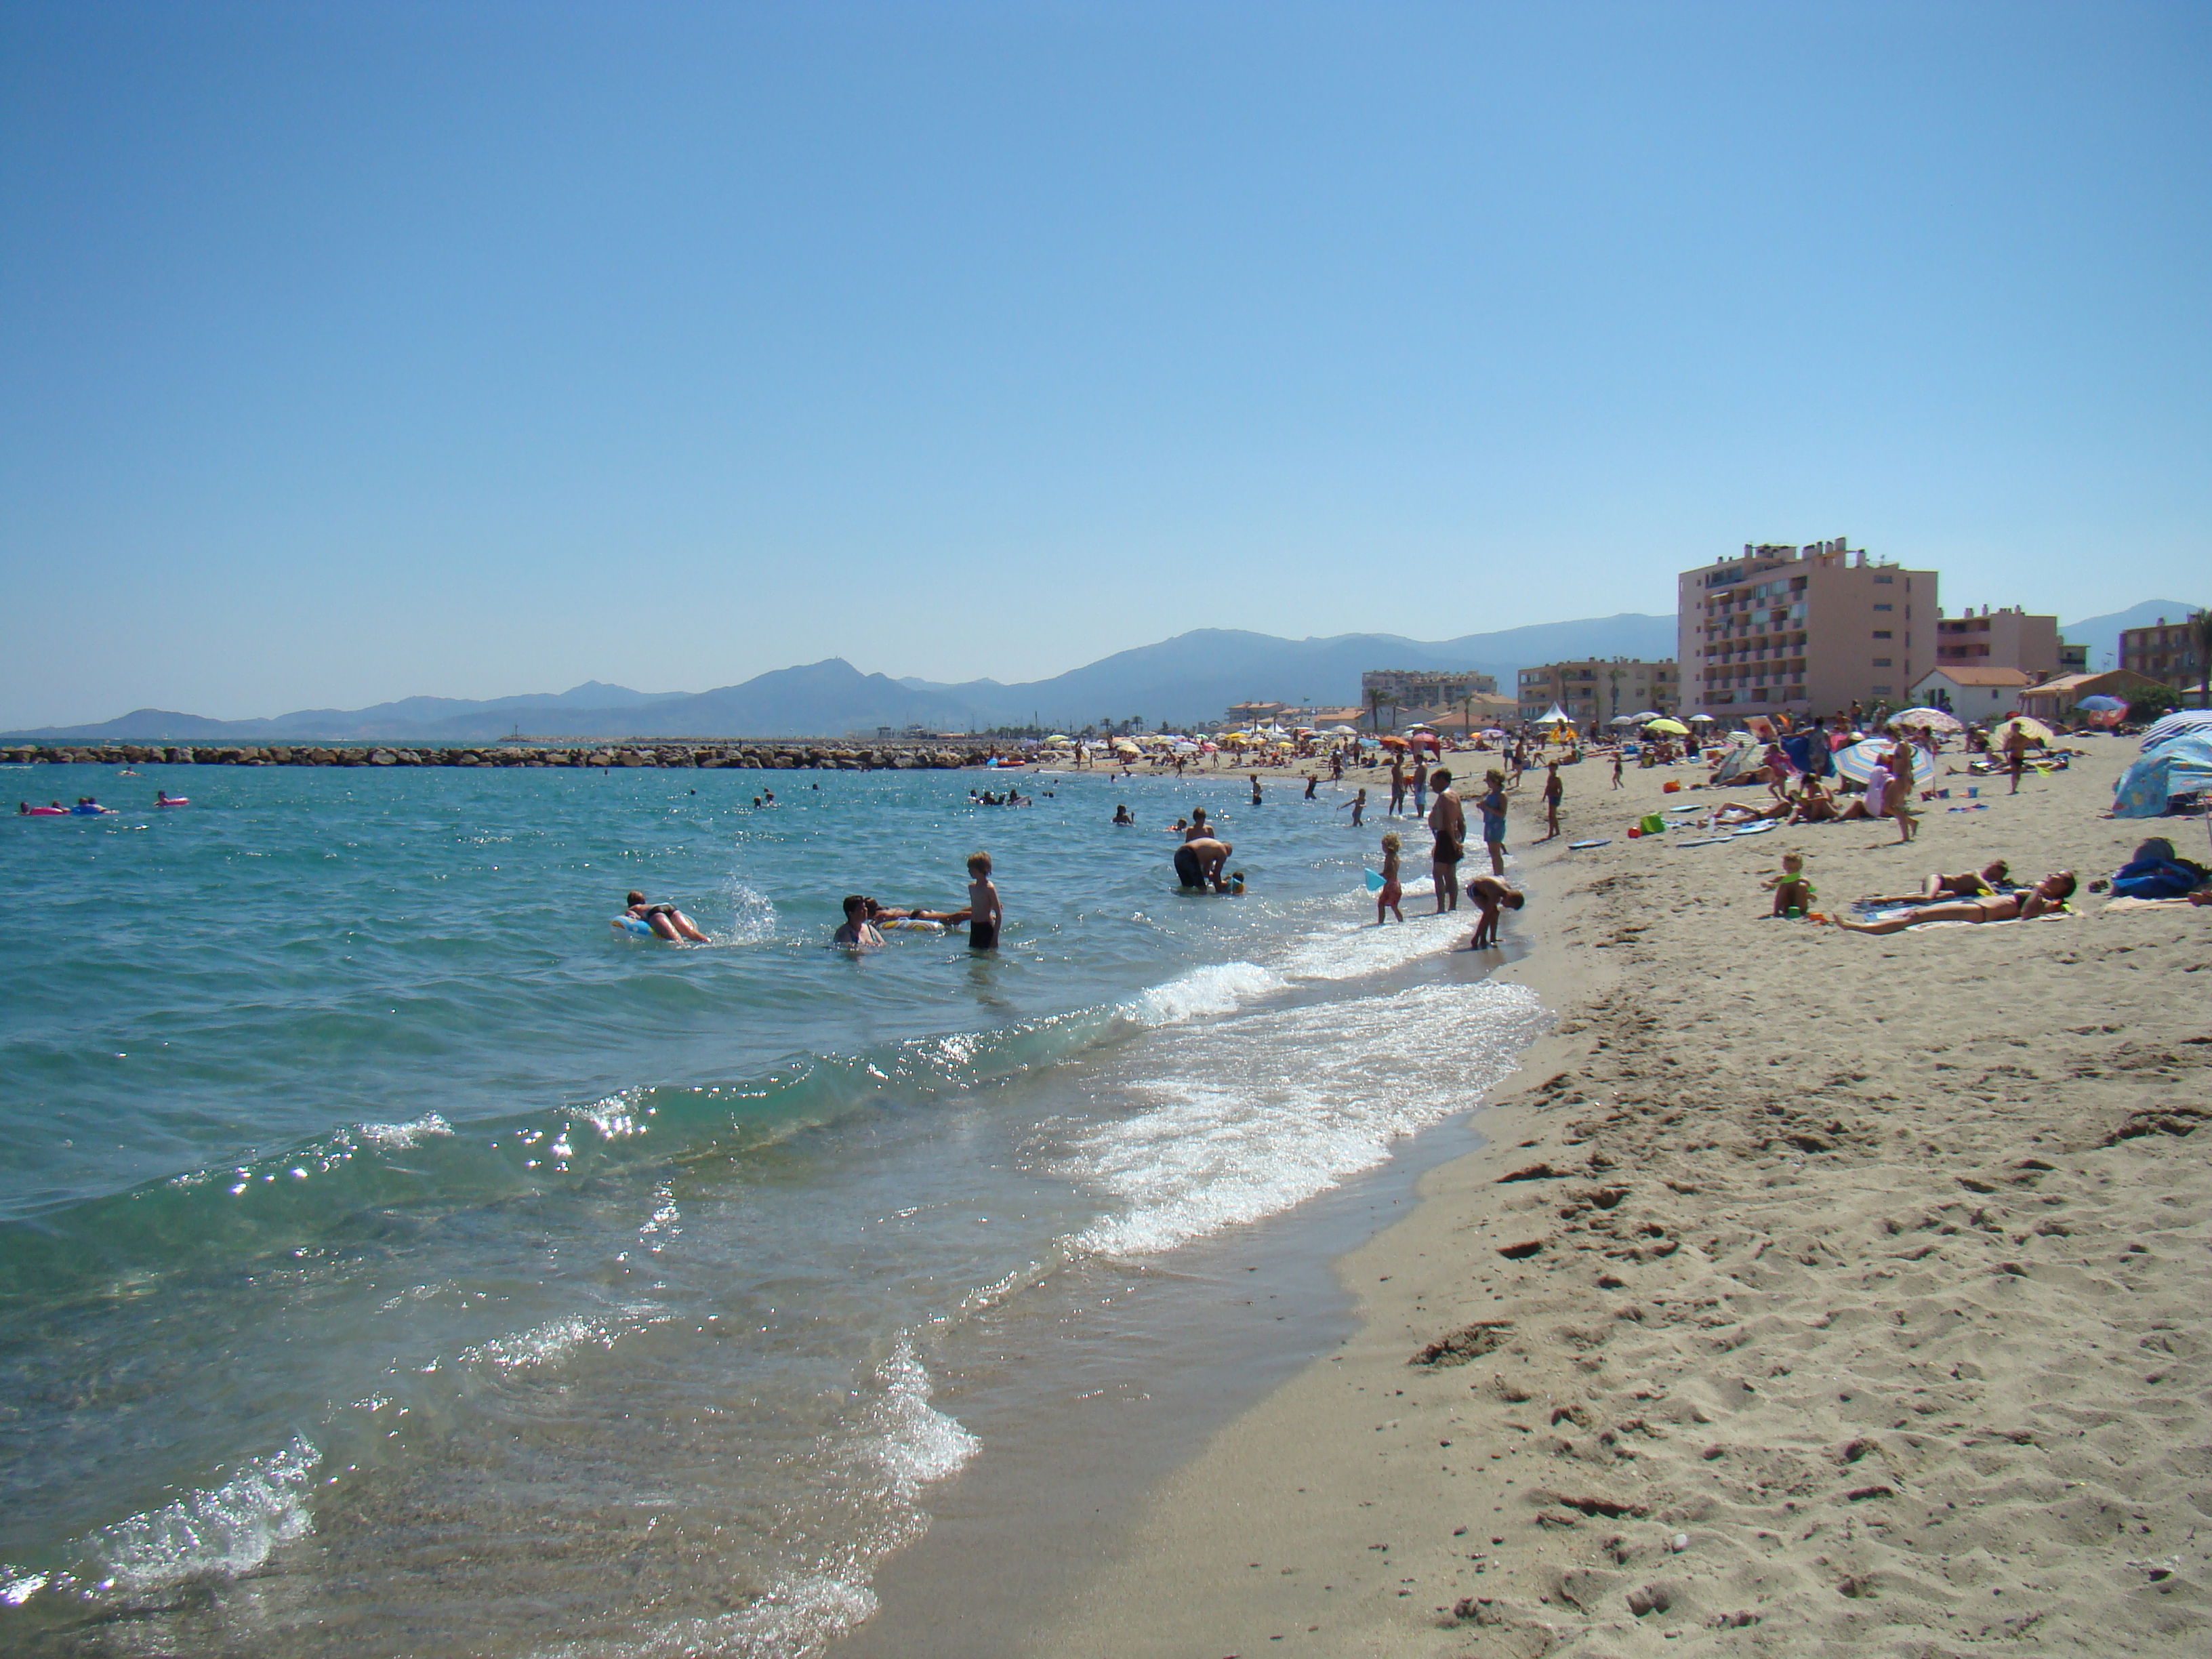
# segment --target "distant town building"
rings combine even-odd
[[[1930,706],[1946,709],[1963,720],[1972,721],[2016,713],[2020,695],[2036,683],[2036,678],[2018,668],[1953,665],[1930,670],[1911,687],[1908,696],[1913,706]]]
[[[2087,645],[2070,643],[2062,639],[2059,643],[2060,672],[2069,674],[2082,672],[2087,670]]]
[[[2171,622],[2162,616],[2148,627],[2123,630],[2120,635],[2120,666],[2177,689],[2196,689],[2200,684],[2205,663],[2192,626],[2203,612],[2192,612],[2188,617]]]
[[[1291,713],[1291,706],[1279,702],[1248,702],[1231,706],[1226,711],[1226,719],[1232,727],[1279,723],[1282,717]]]
[[[1761,714],[1829,714],[1856,702],[1899,707],[1921,674],[1936,664],[1938,573],[1874,561],[1840,538],[1806,545],[1746,544],[1742,555],[1681,573],[1678,580],[1678,634],[1684,708],[1731,719]]]
[[[1500,695],[1475,692],[1467,695],[1451,706],[1404,711],[1397,719],[1401,727],[1418,723],[1428,725],[1437,731],[1457,737],[1505,726],[1517,719],[1517,706],[1513,699]]]
[[[1677,664],[1670,659],[1653,661],[1619,658],[1560,662],[1519,671],[1517,713],[1523,722],[1539,720],[1555,704],[1580,726],[1602,726],[1617,717],[1654,710],[1666,715],[1679,713],[1681,696]]]
[[[1937,617],[1935,664],[1939,666],[2019,669],[2038,681],[2056,676],[2065,668],[2056,616],[2031,615],[2018,607],[1994,611],[1984,605],[1978,614],[1971,609],[1958,617]]]
[[[1394,711],[1454,706],[1470,696],[1495,694],[1498,689],[1495,676],[1470,671],[1375,670],[1361,673],[1362,704],[1370,711],[1379,706]]]

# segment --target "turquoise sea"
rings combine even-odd
[[[975,805],[993,774],[164,768],[10,768],[19,798],[100,796],[118,816],[7,822],[15,891],[0,937],[0,1650],[21,1654],[805,1655],[869,1613],[874,1565],[927,1524],[931,1486],[990,1448],[932,1403],[932,1358],[969,1322],[1105,1261],[1142,1261],[1292,1207],[1386,1160],[1394,1141],[1472,1104],[1543,1023],[1527,991],[1485,982],[1458,916],[1376,930],[1361,875],[1382,828],[1284,788],[1253,810],[1242,781],[1024,777],[1033,806]],[[954,908],[975,848],[992,853],[1008,920],[1001,951],[971,954],[961,937],[902,933],[864,957],[827,948],[844,892]],[[1179,895],[1164,826],[1196,804],[1226,820],[1247,896]],[[607,922],[632,886],[680,903],[714,942],[680,947],[620,937]]]

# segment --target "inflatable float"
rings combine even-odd
[[[647,921],[624,912],[610,919],[610,925],[617,933],[641,939],[675,943],[682,940],[669,940],[656,932]],[[688,916],[677,912],[683,923],[688,926],[695,926]]]
[[[70,816],[70,809],[58,806],[50,805],[30,807],[23,816]]]

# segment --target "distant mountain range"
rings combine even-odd
[[[1674,647],[1673,618],[1624,613],[1614,617],[1543,624],[1429,643],[1389,635],[1352,635],[1297,641],[1237,630],[1200,630],[1114,655],[1047,680],[1008,685],[988,679],[953,684],[862,672],[840,658],[765,673],[741,684],[696,694],[648,694],[591,682],[559,695],[536,694],[479,702],[417,696],[358,710],[312,709],[267,719],[228,721],[146,708],[100,724],[11,733],[14,737],[87,741],[293,741],[345,738],[453,743],[495,738],[516,731],[538,737],[828,736],[885,727],[956,731],[1038,722],[1060,727],[1133,719],[1182,725],[1218,720],[1230,704],[1255,699],[1337,707],[1358,703],[1360,672],[1375,668],[1474,670],[1492,673],[1510,696],[1520,665],[1567,657],[1665,657]]]
[[[1510,696],[1520,666],[1577,658],[1668,658],[1675,650],[1674,617],[1629,613],[1425,641],[1375,633],[1294,641],[1241,630],[1200,629],[1124,652],[1042,681],[1006,684],[987,679],[951,684],[863,672],[840,658],[783,669],[705,693],[645,693],[592,681],[566,691],[476,701],[416,696],[356,710],[311,709],[266,719],[228,721],[147,708],[100,724],[10,733],[7,736],[81,741],[220,741],[261,743],[344,738],[434,742],[480,742],[511,733],[553,738],[831,736],[920,726],[938,732],[1030,724],[1063,728],[1138,718],[1178,726],[1218,720],[1231,703],[1265,699],[1303,706],[1357,705],[1361,672],[1374,669],[1471,670],[1492,673]],[[2064,626],[2067,639],[2088,645],[2090,666],[2101,669],[2117,653],[2119,629],[2188,614],[2182,602],[2151,600],[2126,611]]]

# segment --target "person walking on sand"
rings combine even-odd
[[[1555,761],[1547,763],[1548,770],[1542,793],[1547,816],[1547,833],[1543,839],[1547,841],[1559,837],[1560,833],[1559,813],[1565,791],[1559,774],[1559,763]]]
[[[1616,746],[1613,763],[1611,787],[1616,791],[1624,787],[1624,762],[1622,751]]]
[[[2010,794],[2017,794],[2025,769],[2029,742],[2025,731],[2015,722],[2009,729],[2004,748],[2010,775]]]
[[[1003,918],[999,893],[991,879],[992,862],[989,854],[979,851],[970,855],[966,863],[971,879],[969,885],[969,945],[972,951],[994,950],[997,946]]]
[[[1458,866],[1464,854],[1466,822],[1462,806],[1451,788],[1451,775],[1440,768],[1435,775],[1437,793],[1426,817],[1433,837],[1431,860],[1437,914],[1457,908],[1459,897]]]
[[[1383,855],[1381,872],[1383,883],[1376,896],[1376,926],[1384,926],[1386,909],[1402,923],[1401,870],[1401,839],[1395,831],[1384,833],[1381,843]]]
[[[1486,773],[1486,792],[1477,803],[1482,817],[1483,835],[1493,875],[1503,876],[1504,866],[1507,802],[1504,775],[1494,768]]]

